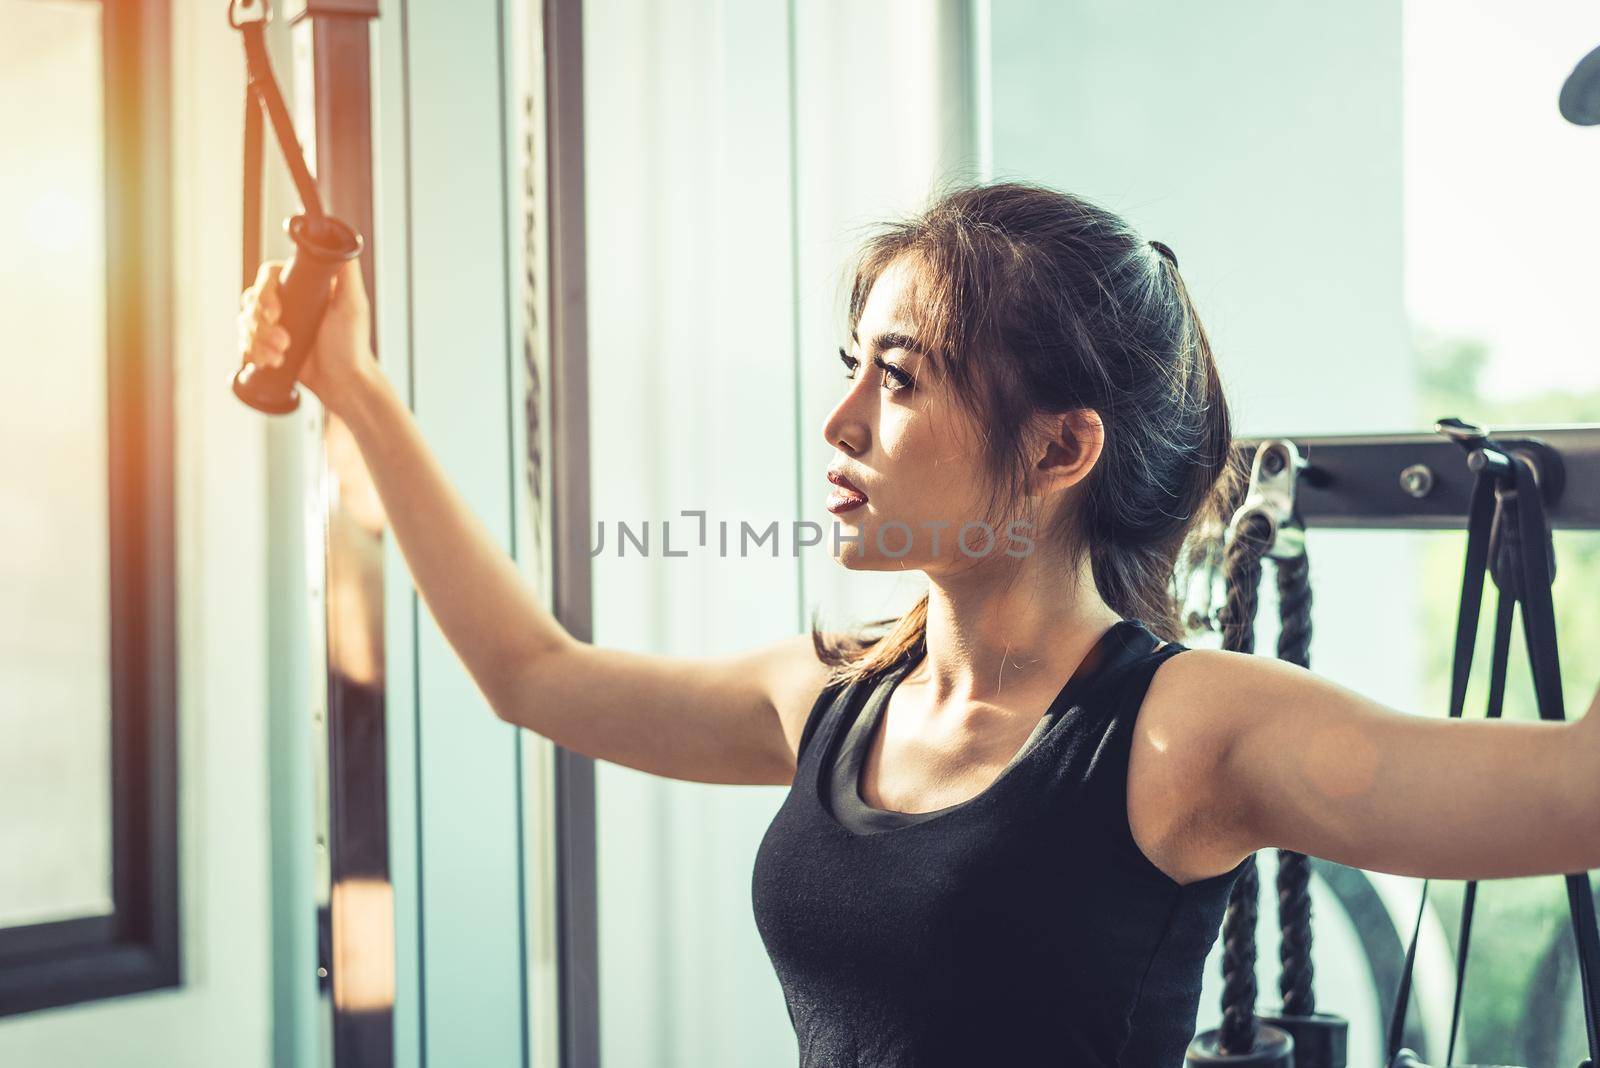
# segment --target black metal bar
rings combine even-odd
[[[592,639],[592,596],[588,541],[590,501],[587,358],[587,313],[584,178],[582,0],[545,0],[543,44],[547,104],[546,125],[548,180],[551,416],[555,458],[552,474],[552,536],[553,612],[569,633],[584,642]],[[600,1062],[594,760],[559,745],[555,751],[557,894],[560,991],[561,1068],[591,1068]]]
[[[1307,527],[1398,529],[1464,529],[1473,477],[1466,464],[1466,455],[1459,445],[1436,433],[1304,437],[1288,435],[1236,439],[1235,446],[1249,458],[1264,440],[1292,440],[1308,462],[1296,486],[1297,512]],[[1560,529],[1600,529],[1600,425],[1560,425],[1494,429],[1490,439],[1516,452],[1527,443],[1543,443],[1560,454],[1565,485],[1557,498],[1546,505],[1551,526]]]
[[[369,530],[342,501],[371,491],[357,484],[371,477],[357,458],[338,471],[342,493],[328,496],[326,565],[328,857],[331,891],[326,918],[318,917],[328,939],[326,967],[332,992],[333,1062],[340,1068],[386,1068],[394,1063],[393,1003],[395,955],[388,836],[385,660],[382,625],[347,627],[347,621],[384,619],[383,529]],[[290,22],[310,21],[317,179],[329,213],[350,223],[365,239],[361,266],[369,303],[376,309],[376,277],[370,37],[370,20],[379,15],[377,0],[309,0],[291,5]],[[326,414],[325,435],[349,434],[332,413]]]

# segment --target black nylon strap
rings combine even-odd
[[[1523,549],[1524,632],[1529,660],[1534,669],[1536,698],[1541,719],[1555,721],[1565,720],[1551,587],[1550,560],[1546,552],[1550,534],[1541,493],[1531,465],[1519,457],[1516,466],[1519,522]],[[1565,874],[1578,959],[1585,1014],[1586,1033],[1590,1062],[1600,1062],[1600,930],[1597,926],[1595,904],[1587,872]]]
[[[261,259],[261,239],[263,164],[263,136],[261,107],[253,80],[247,80],[244,119],[243,182],[242,289],[252,285]]]
[[[264,40],[264,22],[245,23],[239,28],[243,39],[250,84],[266,112],[306,214],[313,218],[321,217],[324,213],[315,180],[308,167],[280,89],[271,68]]]
[[[1494,513],[1493,474],[1487,467],[1479,471],[1470,496],[1467,527],[1468,538],[1453,660],[1449,717],[1460,718],[1464,707],[1466,688],[1475,643],[1483,589],[1484,575],[1488,560],[1488,541]],[[1389,1030],[1386,1063],[1391,1063],[1403,1044],[1405,1019],[1409,1003],[1415,958],[1426,907],[1429,881],[1423,880],[1420,891],[1417,918],[1403,964]]]
[[[264,37],[265,21],[233,23],[241,34],[246,58],[247,76],[244,122],[243,191],[242,288],[252,285],[261,260],[262,198],[264,158],[264,136],[262,112],[266,113],[306,215],[313,219],[322,217],[324,212],[315,179],[308,167],[280,88],[271,68]]]
[[[1507,673],[1515,594],[1502,588],[1497,595],[1496,621],[1491,669],[1490,690],[1486,718],[1497,719],[1501,717]],[[1464,986],[1478,882],[1471,879],[1466,885],[1463,909],[1459,927],[1455,990],[1446,1060],[1447,1065],[1453,1061],[1463,1006]]]

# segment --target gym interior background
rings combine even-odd
[[[1242,436],[1423,432],[1445,414],[1499,426],[1600,422],[1600,361],[1594,329],[1600,135],[1563,122],[1554,105],[1563,78],[1600,37],[1600,9],[1579,0],[1349,0],[1345,4],[977,0],[545,0],[380,0],[277,11],[267,37],[313,163],[339,160],[313,98],[341,82],[339,41],[364,40],[370,127],[369,258],[381,362],[408,399],[453,480],[532,580],[549,590],[563,460],[584,453],[588,517],[658,523],[701,509],[709,523],[819,517],[828,447],[816,430],[838,396],[839,270],[865,225],[915,209],[939,179],[1022,177],[1091,197],[1174,248],[1212,336]],[[237,365],[243,58],[224,0],[0,0],[0,319],[9,410],[0,423],[0,725],[0,1063],[10,1066],[502,1065],[733,1066],[792,1063],[795,1037],[750,914],[750,863],[783,789],[678,783],[600,762],[586,810],[548,742],[494,718],[416,597],[349,440],[307,394],[295,414],[265,418],[225,388]],[[845,573],[818,546],[800,552],[587,558],[589,637],[604,645],[689,655],[728,652],[800,630],[816,604],[833,620],[887,616],[916,597],[916,577]],[[1443,715],[1463,536],[1453,531],[1314,531],[1315,670],[1399,708]],[[1481,893],[1464,1032],[1465,1054],[1481,1063],[1574,1064],[1584,1040],[1564,894],[1557,879],[1487,883]],[[1328,870],[1313,884],[1319,1006],[1349,1018],[1352,1066],[1380,1059],[1383,995],[1418,899],[1415,880]],[[329,843],[349,832],[353,737],[329,732],[329,696],[378,695],[379,877],[343,879]],[[1459,883],[1435,885],[1418,961],[1420,1025],[1433,1042],[1448,1025]],[[1559,530],[1555,600],[1564,648],[1600,648],[1600,618],[1574,609],[1600,582],[1600,539]],[[552,326],[584,355],[586,410],[529,419],[529,397],[550,404]],[[283,257],[295,193],[269,150],[266,253]],[[117,955],[130,889],[147,954]],[[31,967],[93,951],[94,967],[53,971],[49,998]],[[1275,935],[1263,924],[1260,988],[1275,985]],[[1217,1020],[1216,960],[1209,962],[1200,1026]],[[1506,716],[1537,717],[1526,685],[1512,686]],[[1567,706],[1582,709],[1588,675],[1572,671]],[[552,15],[579,46],[551,52]],[[566,255],[563,288],[542,268]]]

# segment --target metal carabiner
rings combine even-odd
[[[228,21],[231,28],[240,29],[246,24],[268,24],[271,20],[271,11],[270,0],[229,0]]]
[[[1295,493],[1299,472],[1308,465],[1294,442],[1287,439],[1271,439],[1261,443],[1253,460],[1247,492],[1243,502],[1231,518],[1227,526],[1226,541],[1235,540],[1242,523],[1254,516],[1262,516],[1269,523],[1270,537],[1265,554],[1276,559],[1292,559],[1305,554],[1305,530],[1295,511]]]
[[[1476,473],[1487,467],[1499,483],[1508,483],[1515,488],[1513,462],[1507,453],[1490,439],[1488,428],[1467,422],[1456,417],[1446,417],[1435,422],[1434,430],[1454,441],[1466,451],[1469,469]]]

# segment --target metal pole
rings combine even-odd
[[[548,182],[551,403],[554,462],[552,494],[553,611],[566,630],[581,641],[592,639],[592,595],[589,557],[590,483],[588,444],[587,314],[584,182],[582,0],[544,0],[544,48]],[[600,1062],[594,762],[582,754],[558,746],[555,752],[556,838],[562,1068],[595,1068]]]
[[[326,732],[326,840],[316,843],[325,852],[330,904],[319,916],[319,976],[331,984],[333,1061],[339,1068],[387,1068],[394,1063],[393,1013],[395,953],[392,888],[389,865],[383,628],[383,534],[346,502],[374,495],[369,475],[354,449],[329,447],[325,454],[342,457],[334,474],[341,492],[325,495],[327,666],[326,716],[316,726]],[[369,301],[375,306],[376,247],[373,189],[370,23],[379,15],[378,0],[302,0],[289,4],[288,16],[297,33],[310,33],[311,128],[302,135],[314,148],[319,189],[330,213],[349,222],[366,239],[361,263]],[[324,442],[350,434],[331,413],[325,413]]]

